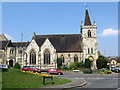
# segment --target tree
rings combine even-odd
[[[96,62],[97,66],[98,69],[105,68],[107,66],[108,60],[103,56],[99,56]]]
[[[85,59],[85,68],[91,68],[91,61],[89,59]]]
[[[62,66],[62,59],[61,58],[57,58],[57,68],[61,68],[59,67]]]
[[[98,56],[101,56],[101,54],[99,50],[98,52]]]
[[[80,62],[75,62],[75,64],[76,68],[80,68],[84,66],[84,62],[82,61]]]
[[[15,63],[14,68],[16,69],[20,69],[21,67],[19,63],[17,63],[19,62]]]

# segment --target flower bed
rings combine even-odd
[[[23,71],[21,72],[25,72],[37,75],[44,76],[52,76],[55,77],[52,75],[40,73],[36,73],[28,71]]]

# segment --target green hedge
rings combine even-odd
[[[15,63],[14,68],[16,69],[20,69],[21,67],[19,63]]]
[[[88,69],[89,68],[83,70],[84,75],[85,74],[91,74],[92,72],[92,70],[90,68]]]

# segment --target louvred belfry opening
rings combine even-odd
[[[84,25],[88,26],[92,24],[91,23],[89,15],[87,8],[86,9],[85,17],[85,21]]]

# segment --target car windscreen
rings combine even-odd
[[[50,69],[50,71],[58,71],[55,69]]]
[[[35,69],[35,67],[30,67],[30,69]]]

